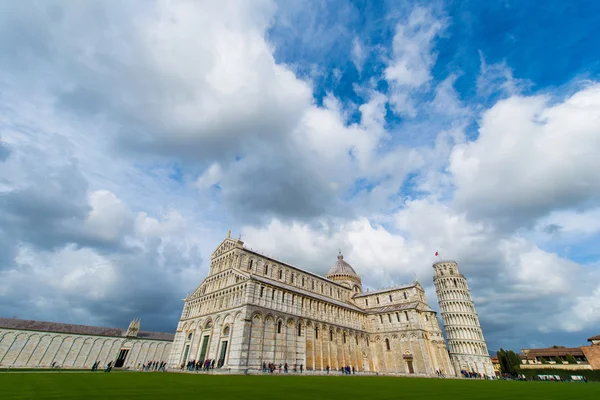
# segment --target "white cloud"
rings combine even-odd
[[[351,58],[359,73],[362,73],[363,66],[367,57],[366,50],[358,37],[355,37],[352,42]]]
[[[210,166],[198,179],[196,183],[197,186],[202,189],[206,189],[214,185],[219,183],[222,178],[223,174],[222,169],[220,165],[215,163]]]
[[[123,235],[127,233],[128,228],[131,224],[132,216],[125,204],[112,193],[109,191],[103,190],[92,192],[89,196],[89,203],[92,208],[84,223],[85,229],[89,234],[94,236],[101,240],[109,242],[119,241]]]
[[[393,41],[393,53],[391,61],[385,71],[385,78],[390,84],[390,102],[394,108],[395,112],[403,116],[414,117],[417,113],[413,98],[414,92],[431,81],[431,70],[437,57],[434,50],[436,37],[442,32],[445,26],[445,22],[435,17],[430,10],[422,7],[415,7],[405,21],[398,23]]]
[[[285,224],[275,220],[263,228],[244,227],[244,236],[248,246],[308,270],[324,273],[332,266],[339,248],[346,259],[362,277],[365,287],[376,288],[412,281],[415,275],[425,287],[430,304],[437,309],[437,300],[432,283],[432,263],[438,259],[434,255],[438,250],[442,258],[457,259],[461,271],[467,276],[480,318],[484,325],[486,337],[497,345],[529,342],[532,335],[560,331],[579,331],[592,328],[598,321],[597,310],[590,296],[575,297],[572,293],[591,293],[600,283],[600,274],[591,272],[573,262],[542,250],[533,243],[517,235],[505,235],[495,231],[490,225],[471,221],[466,216],[434,200],[429,199],[408,202],[405,208],[395,214],[395,221],[382,220],[389,228],[385,228],[366,217],[350,221],[322,221],[318,224]],[[498,325],[519,325],[519,330],[496,331]]]
[[[564,101],[552,104],[546,96],[522,97],[513,97],[499,102],[483,114],[477,140],[456,146],[451,155],[449,169],[453,175],[457,187],[456,196],[457,203],[475,215],[494,217],[512,226],[525,224],[554,210],[585,205],[588,201],[597,200],[600,193],[600,160],[594,150],[600,148],[600,137],[598,130],[600,119],[600,85],[585,87]]]
[[[500,90],[507,98],[482,114],[479,138],[468,142],[465,130],[480,107],[463,103],[454,86],[458,70],[436,83],[432,77],[437,40],[448,25],[429,10],[418,6],[396,27],[391,52],[383,77],[390,84],[389,94],[380,91],[376,76],[355,91],[366,101],[354,105],[329,93],[319,107],[313,99],[314,83],[297,77],[294,66],[277,63],[273,43],[266,39],[277,15],[272,2],[130,2],[116,9],[103,2],[32,7],[22,4],[4,5],[0,27],[2,57],[0,67],[0,168],[0,293],[4,298],[0,311],[11,315],[22,309],[29,318],[68,317],[74,322],[121,324],[140,314],[169,331],[181,310],[179,299],[205,276],[208,256],[228,228],[240,229],[248,245],[312,271],[327,272],[339,249],[362,276],[366,287],[380,287],[412,280],[414,273],[426,287],[430,304],[436,304],[430,276],[435,251],[458,262],[469,279],[481,318],[493,342],[523,341],[542,330],[575,332],[597,326],[597,271],[542,250],[540,230],[556,225],[562,235],[589,236],[598,232],[598,166],[599,86],[587,86],[563,101],[551,102],[550,96],[518,96],[525,84],[515,78],[506,64],[482,64],[477,94],[485,97]],[[370,50],[381,48],[356,36],[349,57],[360,71]],[[391,132],[386,129],[388,104],[401,117],[423,116]],[[405,178],[412,173],[413,193],[402,191]],[[313,63],[314,75],[327,73],[324,66]],[[419,146],[402,138],[422,135]],[[346,76],[339,65],[333,78]]]
[[[488,97],[495,93],[499,93],[505,96],[519,95],[525,89],[531,86],[531,82],[524,79],[519,79],[514,77],[512,69],[503,61],[499,63],[492,64],[488,64],[485,59],[483,52],[479,51],[480,65],[480,73],[477,79],[476,87],[478,96]]]

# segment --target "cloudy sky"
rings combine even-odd
[[[428,3],[348,1],[63,1],[0,1],[0,316],[124,327],[135,317],[141,317],[143,329],[173,331],[182,308],[182,299],[205,278],[211,253],[230,230],[250,247],[315,272],[326,273],[340,249],[371,289],[420,280],[433,307],[437,308],[431,268],[435,252],[457,261],[469,280],[489,349],[584,344],[587,337],[600,333],[600,42],[600,3],[489,1],[457,1]]]

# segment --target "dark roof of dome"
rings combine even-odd
[[[330,269],[326,276],[341,274],[358,276],[355,271],[347,262],[343,260],[343,255],[340,253],[337,257],[337,261]]]

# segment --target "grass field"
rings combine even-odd
[[[433,399],[443,400],[490,399],[510,400],[519,398],[541,400],[561,399],[600,400],[600,384],[594,383],[526,382],[374,377],[330,376],[254,376],[194,375],[170,373],[147,373],[131,372],[106,374],[102,372],[92,373],[26,373],[10,372],[0,374],[0,399],[82,399],[86,400],[105,399],[151,400],[190,399],[246,400],[253,399],[267,400],[274,399],[304,400],[321,399],[335,400],[406,399],[424,400]]]

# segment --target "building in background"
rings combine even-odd
[[[595,336],[587,339],[592,344],[589,346],[572,347],[554,346],[547,348],[521,349],[521,353],[522,369],[536,369],[579,370],[591,370],[600,371],[600,336]]]
[[[570,348],[557,346],[546,348],[521,349],[521,369],[552,369],[573,370],[592,369],[581,347],[574,347]]]
[[[173,333],[164,333],[141,331],[139,319],[132,321],[127,330],[111,328],[17,319],[11,318],[0,318],[0,367],[23,368],[42,368],[89,369],[97,361],[100,369],[110,362],[116,368],[135,368],[149,361],[166,362],[174,337]]]
[[[474,372],[494,377],[495,371],[491,361],[487,347],[476,311],[466,279],[458,270],[458,264],[454,261],[446,260],[434,263],[433,267],[435,272],[434,281],[441,314],[443,320],[450,356],[454,369],[458,372],[463,371]]]
[[[582,346],[581,348],[590,366],[593,370],[600,371],[600,335],[592,337],[586,340],[592,344],[589,346]]]
[[[381,290],[363,292],[361,278],[340,254],[327,274],[322,276],[248,249],[240,239],[233,239],[229,235],[211,255],[210,271],[206,279],[186,298],[169,360],[170,367],[178,367],[192,361],[203,363],[208,360],[216,366],[240,370],[250,369],[259,370],[269,364],[287,366],[290,370],[302,368],[311,371],[338,370],[346,366],[357,371],[434,376],[440,371],[448,375],[455,374],[435,311],[428,305],[424,290],[418,282]],[[493,376],[493,367],[487,372]]]

